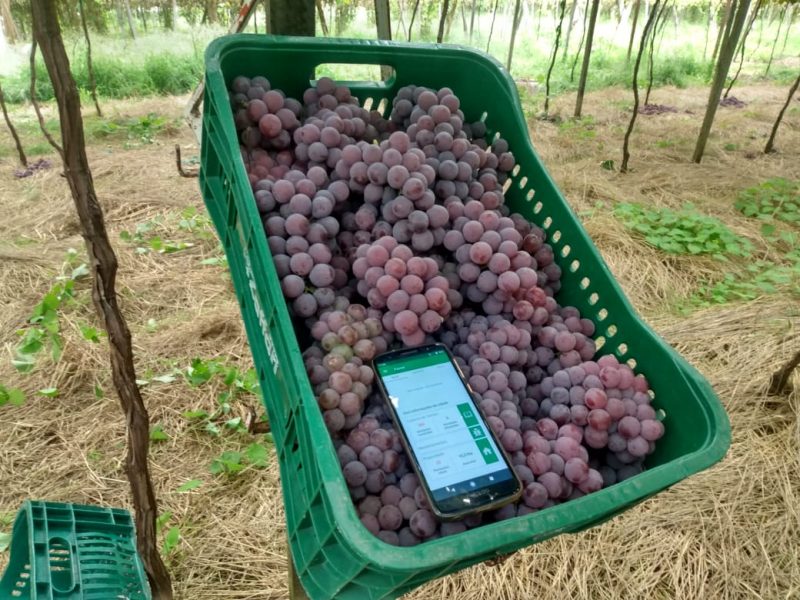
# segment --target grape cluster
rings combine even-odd
[[[450,291],[448,280],[439,274],[439,266],[435,259],[415,256],[409,247],[399,243],[393,238],[385,236],[370,244],[363,244],[357,249],[353,266],[353,273],[357,281],[357,291],[368,300],[371,307],[383,311],[382,322],[385,330],[398,334],[404,345],[413,346],[423,344],[427,334],[434,334],[453,308],[447,296]]]
[[[611,355],[596,358],[595,323],[556,300],[563,276],[545,232],[508,208],[504,194],[517,164],[506,140],[490,133],[483,121],[468,122],[453,90],[409,86],[399,89],[388,116],[361,108],[349,89],[323,77],[303,93],[302,102],[284,96],[263,77],[234,79],[231,100],[242,154],[278,276],[300,338],[312,340],[303,353],[306,370],[360,518],[366,528],[387,543],[408,546],[490,522],[524,515],[595,491],[637,474],[664,431],[646,379]],[[438,523],[392,425],[385,403],[375,389],[371,358],[385,350],[439,341],[451,349],[489,426],[508,455],[525,489],[520,501],[488,514],[479,514],[455,523]]]
[[[241,142],[245,150],[244,157],[250,168],[251,183],[272,176],[280,176],[282,170],[292,163],[290,153],[279,153],[272,157],[266,150],[282,151],[288,149],[292,140],[292,132],[298,127],[302,106],[296,99],[288,98],[280,89],[272,89],[269,80],[259,76],[251,79],[240,75],[232,81],[231,105],[234,111],[234,118]]]
[[[628,365],[619,363],[614,355],[605,355],[596,361],[592,360],[555,371],[551,376],[542,377],[541,382],[531,386],[531,396],[540,402],[536,414],[538,421],[552,428],[551,421],[557,426],[570,423],[582,429],[584,444],[591,449],[607,451],[605,465],[599,469],[607,486],[640,472],[643,458],[655,449],[655,442],[664,434],[664,428],[652,406],[648,383],[643,376],[635,374]]]
[[[381,407],[381,400],[376,398],[368,412],[350,432],[335,444],[340,464],[361,521],[370,532],[389,544],[403,546],[412,546],[424,541],[457,533],[480,524],[482,520],[481,515],[475,515],[460,522],[441,523],[435,518],[416,474],[411,472],[398,436]]]
[[[315,87],[306,89],[303,99],[307,116],[302,126],[295,130],[293,138],[295,143],[294,152],[298,164],[306,168],[323,167],[333,171],[332,175],[336,176],[335,168],[340,161],[346,147],[353,146],[358,142],[369,144],[379,136],[377,125],[381,125],[379,116],[360,107],[356,98],[352,96],[347,86],[337,86],[331,78],[324,77],[317,80]]]
[[[368,310],[362,305],[349,303],[345,298],[337,297],[328,311],[324,310],[310,326],[311,335],[316,342],[304,352],[304,362],[327,428],[332,433],[353,428],[364,414],[365,402],[372,391],[374,372],[368,364],[376,354],[385,351],[392,338],[392,334],[385,334],[379,319],[369,316]]]

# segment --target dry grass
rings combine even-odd
[[[677,318],[665,307],[719,269],[719,264],[705,259],[669,258],[637,241],[606,212],[594,209],[584,221],[635,306],[654,327],[710,380],[730,413],[734,439],[727,459],[601,526],[577,535],[564,535],[515,554],[499,566],[482,565],[436,581],[410,594],[409,598],[474,600],[539,598],[634,599],[800,598],[800,432],[797,421],[800,394],[778,399],[766,397],[767,376],[800,345],[800,311],[794,299],[778,293],[749,303],[730,304]],[[0,382],[23,387],[29,398],[24,406],[0,408],[0,513],[12,513],[28,497],[129,507],[128,489],[122,468],[125,429],[110,384],[105,346],[82,340],[79,326],[95,322],[85,282],[78,285],[77,302],[62,311],[61,324],[66,344],[62,360],[54,366],[43,356],[36,371],[26,377],[14,374],[9,361],[17,330],[52,284],[68,247],[82,248],[66,186],[57,169],[22,180],[12,179],[10,159],[0,163],[0,341],[5,349],[0,364]],[[91,164],[120,262],[119,289],[133,335],[140,376],[158,374],[187,365],[192,357],[219,358],[245,369],[251,361],[229,277],[221,268],[199,263],[216,252],[216,242],[176,229],[176,216],[184,206],[203,206],[195,182],[175,176],[171,144],[181,142],[186,156],[197,153],[186,130],[130,148],[98,143],[90,149]],[[788,114],[777,145],[785,151],[771,157],[758,154],[785,90],[766,86],[737,89],[736,96],[752,103],[745,109],[722,109],[703,164],[688,163],[706,96],[705,90],[657,90],[653,100],[693,111],[640,118],[633,140],[633,172],[625,176],[598,168],[601,160],[618,159],[628,93],[611,90],[587,96],[586,112],[594,117],[593,135],[537,121],[530,122],[536,147],[576,210],[591,210],[597,201],[629,200],[678,207],[690,200],[750,239],[766,254],[767,248],[752,225],[731,207],[736,191],[776,175],[800,180],[800,126],[796,111]],[[241,448],[250,440],[233,435],[214,438],[192,429],[180,413],[190,409],[213,409],[220,388],[216,383],[194,388],[180,381],[143,387],[153,422],[162,424],[170,439],[153,446],[152,471],[162,509],[174,513],[170,523],[181,527],[183,542],[168,559],[179,598],[287,598],[285,531],[277,464],[262,470],[250,469],[232,478],[210,476],[207,464],[223,450]],[[138,254],[118,234],[159,215],[165,216],[161,237],[195,241],[196,247],[173,254]],[[180,101],[164,99],[114,104],[113,110],[135,116],[156,110],[177,117]],[[205,484],[189,494],[176,493],[177,486],[195,477]],[[36,396],[38,388],[59,387],[57,400]],[[571,97],[557,98],[554,110],[569,114]],[[0,144],[10,144],[6,131],[0,128]],[[94,395],[95,384],[106,390],[103,399]],[[726,142],[740,145],[736,151],[723,150]]]

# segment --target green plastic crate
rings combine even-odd
[[[566,532],[577,532],[600,523],[723,458],[731,440],[728,418],[709,384],[638,317],[534,151],[513,81],[498,62],[482,53],[462,47],[370,41],[235,35],[217,39],[207,48],[200,181],[203,197],[225,248],[271,424],[280,465],[289,540],[296,570],[307,593],[314,599],[394,598],[432,579]],[[363,105],[386,106],[387,113],[397,89],[407,84],[453,88],[468,121],[484,119],[491,133],[504,136],[520,165],[505,196],[511,208],[545,229],[563,272],[559,303],[575,306],[596,323],[598,334],[605,340],[601,353],[612,352],[647,376],[655,393],[654,407],[666,410],[665,433],[642,474],[596,493],[526,516],[507,520],[408,548],[389,546],[370,534],[359,521],[303,366],[301,356],[240,154],[227,88],[234,77],[263,75],[289,95],[300,99],[316,66],[327,63],[379,64],[394,67],[395,75],[386,82],[347,82]]]
[[[0,582],[0,597],[4,600],[18,599],[33,600],[150,600],[151,596],[142,563],[136,551],[134,527],[129,511],[122,509],[38,501],[26,501],[18,512],[13,529],[9,563]]]

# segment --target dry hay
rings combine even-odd
[[[587,113],[594,116],[594,135],[586,138],[548,123],[531,122],[534,143],[576,211],[589,211],[583,221],[629,296],[648,322],[711,381],[730,414],[734,441],[722,463],[673,487],[603,525],[575,535],[564,535],[518,552],[497,566],[481,565],[430,583],[408,598],[472,600],[678,598],[791,598],[800,596],[800,469],[799,392],[787,398],[766,397],[767,376],[800,345],[800,312],[792,298],[778,293],[755,301],[706,309],[680,319],[666,309],[669,299],[686,294],[720,268],[713,260],[666,256],[636,240],[596,202],[636,201],[676,208],[690,200],[767,251],[753,226],[731,207],[736,191],[773,176],[800,179],[798,119],[790,114],[779,136],[780,155],[746,157],[760,148],[785,90],[765,86],[736,89],[749,104],[744,110],[721,109],[708,153],[701,166],[686,162],[705,101],[705,90],[655,90],[655,101],[666,100],[682,112],[639,118],[633,141],[633,172],[625,176],[598,168],[601,160],[617,159],[628,93],[613,89],[587,96]],[[65,344],[63,359],[53,368],[43,356],[39,368],[28,377],[14,374],[8,362],[18,329],[58,274],[67,247],[82,248],[67,191],[56,169],[20,181],[10,177],[11,162],[0,162],[0,287],[0,336],[6,350],[0,365],[0,382],[22,386],[29,396],[25,406],[0,408],[0,513],[11,513],[28,497],[130,507],[123,469],[124,427],[110,384],[105,346],[81,340],[80,325],[95,322],[86,282],[79,282],[76,303],[61,312]],[[215,254],[216,240],[195,240],[196,247],[170,255],[138,254],[118,234],[158,215],[166,215],[161,235],[191,239],[175,227],[175,216],[184,205],[202,206],[195,182],[175,176],[171,145],[178,140],[194,153],[188,132],[130,149],[93,145],[89,155],[120,263],[119,291],[133,334],[139,374],[157,375],[188,364],[192,357],[220,358],[245,370],[251,362],[229,276],[217,266],[200,266],[201,259]],[[154,423],[160,423],[170,439],[152,446],[152,473],[162,510],[174,513],[169,525],[180,525],[183,540],[168,560],[179,597],[242,599],[287,598],[285,525],[276,463],[228,478],[208,474],[208,463],[224,449],[240,449],[251,440],[231,435],[214,438],[194,429],[181,414],[188,409],[214,410],[219,382],[194,388],[177,381],[142,388]],[[169,98],[155,101],[114,103],[113,110],[138,115],[156,110],[177,117],[180,103]],[[205,484],[188,494],[176,493],[176,487],[195,477]],[[59,387],[58,399],[37,397],[36,389]],[[556,98],[555,109],[567,113],[573,99]],[[240,413],[257,399],[247,396],[234,409]],[[743,145],[738,152],[722,151],[728,141]],[[102,387],[106,396],[95,398],[94,385]],[[657,141],[674,140],[674,144],[658,148]],[[10,142],[1,129],[0,143]]]

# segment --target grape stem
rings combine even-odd
[[[784,365],[772,374],[768,391],[769,395],[788,395],[792,388],[789,382],[792,372],[800,363],[800,350]]]

